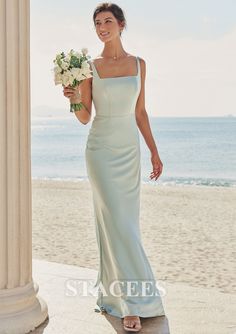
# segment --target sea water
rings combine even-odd
[[[236,185],[236,117],[149,117],[150,124],[163,166],[162,175],[156,181],[149,178],[152,168],[150,152],[140,131],[141,159],[141,174],[142,182],[154,185],[160,184],[175,185],[192,185],[221,186],[228,187]],[[75,115],[71,114],[65,117],[31,117],[31,166],[33,179],[61,179],[77,181],[88,179],[85,160],[85,150],[87,137],[92,121],[85,125],[79,122]]]

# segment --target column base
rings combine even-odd
[[[0,334],[24,334],[28,333],[33,330],[44,322],[48,317],[48,309],[47,305],[44,300],[40,297],[36,295],[39,289],[38,284],[32,281],[25,286],[11,289],[0,290]]]

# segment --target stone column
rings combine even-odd
[[[31,162],[30,158],[31,152],[30,103],[30,11],[29,0],[0,0],[0,334],[24,334],[38,326],[47,318],[48,314],[47,304],[37,295],[38,285],[32,280],[32,217],[31,182]]]

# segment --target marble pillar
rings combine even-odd
[[[32,279],[32,210],[31,187],[31,159],[30,96],[30,5],[29,0],[0,0],[0,334],[24,334],[38,326],[48,317],[48,311],[46,303],[37,295],[39,287]]]

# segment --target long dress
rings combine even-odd
[[[141,85],[140,59],[136,56],[137,68],[137,75],[104,78],[100,78],[92,58],[90,62],[93,73],[92,92],[93,101],[96,113],[89,131],[85,151],[85,156],[87,172],[92,191],[96,234],[100,260],[97,282],[94,287],[99,286],[96,305],[99,306],[99,311],[106,312],[114,316],[121,318],[128,315],[137,315],[141,317],[151,317],[165,315],[159,289],[149,262],[142,245],[139,222],[140,202],[140,142],[138,129],[135,116],[135,108]],[[142,281],[151,282],[151,286],[145,283],[146,295],[141,295]],[[112,282],[119,282],[113,286],[114,290],[109,290]]]

